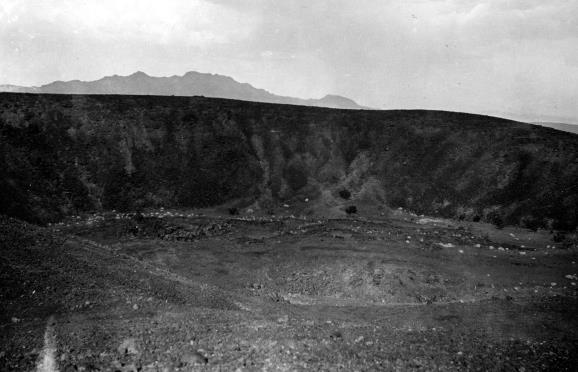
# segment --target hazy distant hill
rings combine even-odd
[[[192,207],[231,205],[271,212],[284,204],[321,216],[344,215],[343,206],[355,204],[360,214],[373,215],[391,208],[403,207],[419,213],[490,222],[574,229],[578,221],[578,135],[539,126],[486,116],[436,111],[414,110],[377,111],[371,110],[343,110],[196,97],[99,95],[64,95],[0,93],[0,213],[35,221],[54,221],[65,215],[97,210],[133,210],[150,207]],[[347,189],[351,195],[346,199],[339,193]]]
[[[275,95],[265,90],[256,88],[249,84],[238,82],[230,77],[221,75],[195,72],[188,72],[182,76],[160,77],[152,77],[140,71],[128,76],[120,76],[116,75],[105,77],[99,80],[87,82],[76,80],[64,82],[58,81],[38,87],[23,87],[11,85],[0,85],[0,91],[11,92],[45,93],[68,94],[112,94],[135,95],[202,96],[262,102],[349,109],[365,109],[349,98],[335,95],[327,95],[320,99],[302,99]]]
[[[552,128],[559,130],[568,132],[578,134],[578,125],[576,124],[559,123],[555,122],[535,122],[531,123],[534,124]]]
[[[35,87],[26,87],[14,85],[6,84],[4,85],[0,85],[0,92],[21,93],[36,93],[39,89]]]

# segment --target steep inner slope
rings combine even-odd
[[[491,117],[435,111],[354,111],[246,102],[198,97],[39,95],[0,93],[0,213],[38,222],[54,221],[71,214],[102,209],[133,210],[150,207],[199,207],[220,205],[244,207],[271,213],[285,204],[304,213],[328,216],[343,215],[345,206],[356,205],[360,214],[379,214],[392,207],[403,207],[417,212],[459,218],[568,229],[575,229],[578,219],[578,136],[553,130]],[[352,193],[348,201],[339,195],[344,189]]]

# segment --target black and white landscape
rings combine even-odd
[[[348,109],[361,109],[365,108],[348,98],[329,94],[319,99],[302,99],[290,97],[279,96],[262,89],[258,89],[246,83],[240,83],[229,77],[215,74],[201,73],[193,71],[187,72],[182,76],[160,77],[152,77],[143,72],[139,71],[127,76],[109,76],[95,81],[85,82],[76,80],[67,82],[57,81],[38,87],[25,87],[9,85],[0,86],[0,91],[10,92],[46,94],[116,94],[125,95],[200,96],[225,98],[249,101],[337,108]]]
[[[0,5],[0,105],[0,370],[73,371],[354,371],[575,370],[578,360],[578,130],[576,52],[578,7],[570,2],[418,1],[249,1],[207,0],[43,2],[33,3],[7,0]]]

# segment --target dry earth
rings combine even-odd
[[[288,216],[222,216],[207,210],[194,212],[158,211],[136,216],[127,214],[89,215],[44,229],[5,217],[0,217],[0,370],[89,371],[242,370],[503,370],[522,371],[545,370],[575,370],[578,360],[577,247],[552,242],[551,234],[511,228],[499,231],[487,225],[417,217],[400,211],[387,219],[317,219]]]

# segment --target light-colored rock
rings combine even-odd
[[[125,355],[127,354],[132,355],[137,355],[139,354],[139,350],[137,346],[137,343],[135,338],[127,338],[119,345],[118,350],[119,353]]]

